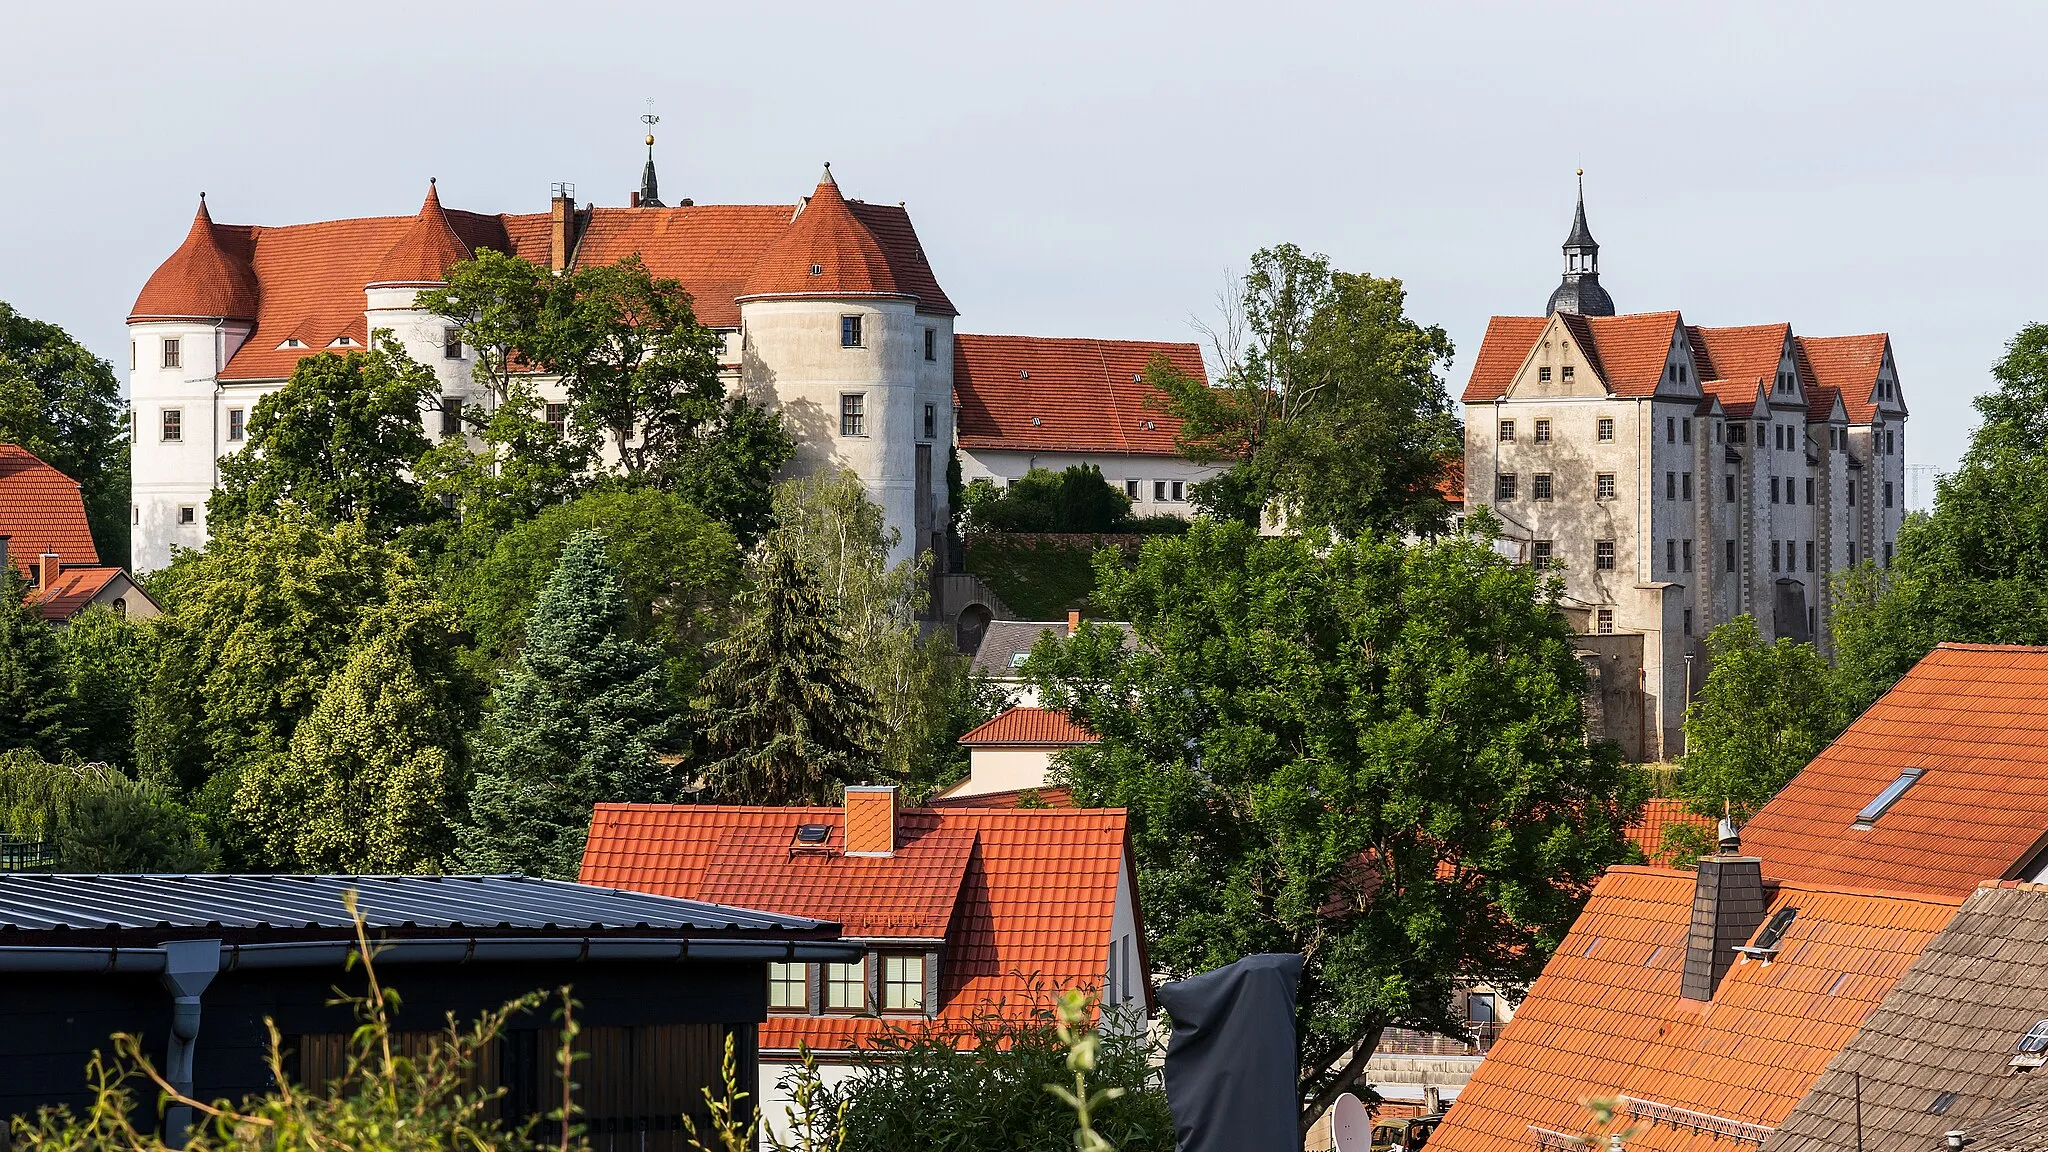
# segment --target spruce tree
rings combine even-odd
[[[586,530],[569,539],[527,622],[525,642],[517,663],[494,690],[492,715],[481,740],[467,823],[459,829],[456,862],[463,869],[575,878],[595,802],[662,802],[675,798],[675,779],[657,755],[677,743],[682,729],[666,687],[662,651],[626,636],[631,607],[601,534]]]
[[[68,681],[61,664],[61,651],[54,631],[28,597],[29,584],[13,563],[0,563],[0,750],[29,749],[53,760],[61,755],[69,744],[71,732],[68,722]]]
[[[755,804],[831,803],[843,784],[870,782],[880,763],[876,702],[872,694],[851,675],[847,648],[833,626],[835,617],[810,570],[791,550],[771,540],[757,563],[756,580],[739,627],[709,650],[716,663],[708,679],[707,776],[720,799]]]

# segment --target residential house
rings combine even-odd
[[[1044,635],[1071,636],[1080,629],[1082,613],[1070,610],[1065,621],[990,620],[986,623],[972,657],[970,674],[995,682],[1015,706],[1035,708],[1039,705],[1037,690],[1023,676],[1023,666],[1032,649]],[[1125,633],[1125,648],[1134,649],[1138,643],[1135,631],[1127,622],[1100,622],[1103,626],[1119,628]]]
[[[743,1054],[755,1051],[769,961],[835,960],[857,952],[838,942],[837,926],[801,917],[517,876],[61,876],[0,872],[0,1079],[0,1117],[28,1115],[45,1106],[89,1107],[95,1100],[87,1063],[119,1032],[139,1037],[144,1052],[176,1087],[200,1099],[240,1099],[275,1087],[267,1057],[272,1025],[285,1046],[287,1072],[316,1089],[343,1071],[356,1016],[334,991],[362,992],[362,970],[350,967],[360,913],[384,984],[403,995],[395,1008],[396,1044],[405,1048],[529,993],[573,985],[578,1025],[574,1095],[596,1152],[684,1152],[683,1118],[708,1126],[704,1089],[722,1094],[720,1063],[728,1040]],[[489,1113],[516,1125],[560,1107],[565,1090],[553,1061],[562,1041],[559,1026],[546,1010],[515,1015],[475,1071],[481,1087],[505,1092]],[[191,1112],[172,1107],[168,1133],[178,1145]],[[743,1065],[741,1089],[754,1093],[752,1060]],[[149,1089],[145,1123],[156,1118],[155,1090]]]
[[[1044,800],[1053,757],[1060,750],[1098,742],[1099,738],[1073,721],[1066,713],[1056,710],[1022,706],[1008,709],[963,735],[958,742],[970,750],[970,774],[966,779],[939,793],[934,802],[994,803],[998,797],[1012,801],[1025,793],[1039,793]],[[1065,789],[1053,789],[1064,799]]]
[[[601,804],[596,809],[581,872],[583,882],[834,921],[865,954],[849,961],[777,962],[766,972],[767,1013],[759,1053],[763,1109],[771,1125],[780,1122],[789,1098],[777,1085],[796,1065],[800,1047],[815,1052],[828,1082],[843,1080],[867,1043],[893,1029],[962,1031],[984,1016],[1028,1020],[1056,989],[1085,988],[1101,993],[1107,1027],[1140,1029],[1153,1001],[1124,812],[1119,809],[939,807],[903,810],[894,787],[847,788],[844,807],[763,807]]]
[[[0,442],[0,564],[11,562],[30,583],[30,595],[47,621],[62,624],[95,603],[139,620],[160,616],[160,609],[122,567],[100,564],[77,483],[20,446]]]

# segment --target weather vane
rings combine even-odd
[[[650,96],[646,101],[648,112],[639,118],[649,129],[646,138],[646,144],[651,147],[654,142],[652,128],[659,123],[659,117],[653,113],[654,99]]]

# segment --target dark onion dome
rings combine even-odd
[[[1549,297],[1546,312],[1606,317],[1616,315],[1616,308],[1611,297],[1598,281],[1598,245],[1587,226],[1583,192],[1583,170],[1579,171],[1579,192],[1572,229],[1563,246],[1565,269],[1562,281]]]

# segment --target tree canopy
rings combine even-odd
[[[1073,638],[1044,637],[1025,666],[1045,705],[1068,710],[1101,741],[1063,752],[1064,774],[1080,803],[1128,808],[1153,965],[1181,978],[1260,952],[1300,952],[1307,958],[1300,999],[1304,1124],[1354,1083],[1384,1026],[1459,1033],[1451,992],[1459,977],[1530,980],[1568,928],[1602,868],[1629,858],[1623,828],[1638,813],[1645,786],[1608,745],[1588,745],[1580,709],[1583,678],[1568,623],[1554,606],[1562,586],[1494,554],[1485,535],[1461,535],[1411,548],[1384,539],[1261,538],[1246,524],[1206,520],[1183,536],[1149,539],[1133,567],[1102,555],[1096,598],[1135,626],[1140,643],[1127,649],[1121,631],[1086,623]]]
[[[1739,824],[1744,823],[1839,733],[1838,715],[1832,692],[1832,671],[1814,645],[1783,638],[1766,644],[1751,616],[1742,615],[1713,629],[1705,638],[1711,669],[1685,719],[1686,751],[1676,790],[1696,813],[1709,816],[1731,815]],[[1678,845],[1688,851],[1704,844]]]
[[[129,555],[129,421],[115,370],[55,325],[29,318],[0,301],[0,442],[19,444],[79,484],[94,543],[102,563],[125,564]]]
[[[66,682],[61,665],[62,653],[55,632],[29,597],[30,585],[13,563],[0,564],[0,750],[27,749],[49,758],[60,757],[69,747],[75,733]]]
[[[1104,533],[1129,531],[1132,527],[1131,502],[1125,493],[1105,480],[1096,465],[1073,465],[1060,472],[1034,467],[1009,487],[1000,488],[988,479],[977,479],[964,487],[960,510],[965,528],[970,531],[1064,533]]]
[[[1151,362],[1146,379],[1163,393],[1162,406],[1183,422],[1175,443],[1192,460],[1231,464],[1222,477],[1195,487],[1195,501],[1213,513],[1256,525],[1264,514],[1279,514],[1298,529],[1326,528],[1343,535],[1441,531],[1449,521],[1448,507],[1436,489],[1445,460],[1463,452],[1461,427],[1440,373],[1452,362],[1453,346],[1443,328],[1418,324],[1405,314],[1405,290],[1400,281],[1334,270],[1327,257],[1286,244],[1254,253],[1238,299],[1225,301],[1229,313],[1216,341],[1224,369],[1214,388],[1177,371],[1162,357]]]

